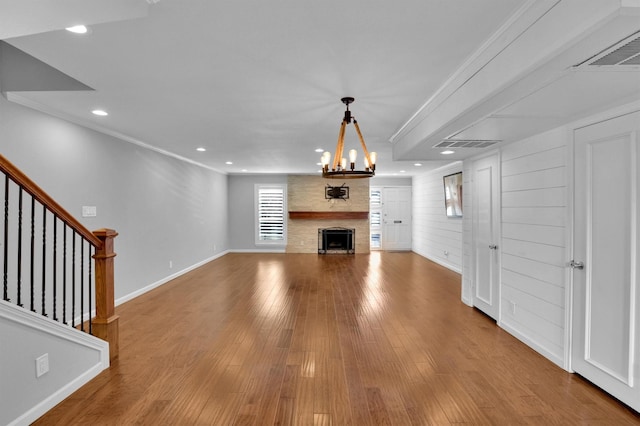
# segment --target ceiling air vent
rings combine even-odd
[[[433,146],[433,148],[485,148],[493,145],[502,141],[498,140],[471,140],[451,139],[447,139]]]
[[[625,66],[636,66],[640,65],[640,33],[635,33],[596,55],[590,58],[577,66],[585,66],[583,65],[600,67]]]

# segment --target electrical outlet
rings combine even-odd
[[[447,256],[449,255],[449,252],[446,250],[444,250],[444,255]]]
[[[45,374],[49,371],[49,362],[48,353],[45,353],[45,354],[41,356],[36,359],[36,378],[40,377]]]
[[[515,316],[516,306],[515,302],[510,301],[509,304],[510,313]]]
[[[169,268],[172,269],[173,265],[171,259],[169,262]]]

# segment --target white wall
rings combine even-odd
[[[462,164],[460,162],[413,177],[413,186],[412,193],[413,207],[412,251],[457,272],[462,272],[462,218],[447,218],[445,208],[443,180],[444,176],[462,171]],[[465,191],[463,201],[468,197]]]
[[[568,154],[569,134],[565,128],[559,128],[507,146],[502,151],[502,183],[501,300],[501,325],[513,333],[558,364],[562,366],[564,353],[566,270],[567,254],[566,239],[569,234],[568,211]],[[512,313],[513,303],[516,309]]]
[[[112,228],[120,233],[115,242],[115,302],[126,300],[158,285],[178,273],[226,252],[229,248],[227,175],[155,152],[9,102],[0,96],[0,153],[11,161],[89,229]],[[11,415],[38,412],[40,400],[53,394],[62,398],[71,393],[76,385],[96,371],[90,359],[86,360],[76,344],[67,339],[43,337],[41,330],[5,323],[4,318],[0,327],[1,345],[0,375],[3,391],[8,389],[4,385],[11,382],[11,397],[27,403],[17,406],[4,396],[0,401],[0,412],[10,412],[4,405],[9,404],[20,411],[11,410]],[[38,381],[33,379],[35,356],[45,352],[51,355],[52,373]],[[97,218],[79,218],[83,205],[97,206]]]
[[[108,343],[85,333],[80,333],[49,319],[22,309],[0,300],[0,334],[1,338],[0,351],[0,424],[28,425],[109,366],[109,354]],[[35,360],[44,354],[48,355],[49,371],[41,376],[36,378]]]
[[[505,146],[500,149],[501,193],[501,239],[499,244],[500,266],[500,310],[497,324],[559,366],[566,367],[565,353],[566,341],[565,327],[566,319],[565,313],[567,280],[566,264],[568,257],[567,238],[570,232],[569,203],[569,149],[571,142],[570,126],[555,129]],[[464,222],[464,259],[462,285],[462,300],[472,306],[473,271],[471,267],[473,231],[471,217],[466,215]],[[471,214],[472,186],[470,180],[474,158],[464,161],[466,210]]]
[[[222,253],[229,248],[228,235],[227,176],[70,123],[9,102],[0,97],[0,152],[18,167],[91,230],[105,227],[115,229],[119,234],[115,241],[115,296],[122,300],[178,272]],[[82,205],[97,206],[97,218],[79,218]]]
[[[278,184],[287,185],[287,175],[230,175],[228,179],[229,236],[229,249],[233,251],[273,251],[284,252],[286,245],[286,241],[281,245],[255,245],[256,220],[255,211],[255,184]]]

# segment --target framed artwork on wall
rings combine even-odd
[[[463,185],[462,172],[451,174],[443,177],[446,213],[447,217],[462,217],[463,213],[462,207],[463,195]]]

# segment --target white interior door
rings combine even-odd
[[[411,250],[411,187],[384,187],[382,195],[382,203],[383,207],[382,214],[383,227],[382,238],[382,246],[383,250]]]
[[[499,293],[499,248],[498,243],[500,235],[499,226],[500,222],[499,183],[499,161],[498,154],[475,161],[473,166],[472,187],[473,185],[472,206],[474,277],[472,288],[474,306],[493,318],[498,320],[500,298]]]
[[[573,279],[572,369],[635,409],[640,410],[640,341],[637,310],[640,298],[638,279],[638,220],[639,180],[638,175],[639,151],[640,111],[580,129],[575,131],[574,206],[574,258],[571,262]]]

